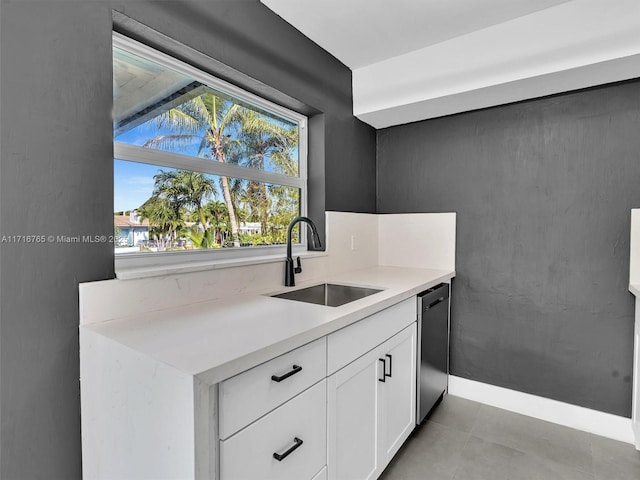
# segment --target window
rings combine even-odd
[[[114,221],[116,258],[153,258],[150,263],[175,263],[175,257],[203,259],[203,255],[231,256],[264,255],[276,246],[285,244],[287,227],[293,217],[306,214],[306,192],[307,118],[236,87],[182,62],[118,34],[113,35],[114,112]],[[297,227],[293,236],[295,243],[302,244],[305,232]]]

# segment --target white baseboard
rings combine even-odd
[[[634,444],[635,442],[631,419],[561,402],[554,400],[463,378],[450,375],[448,390],[449,394],[517,413],[624,442]]]

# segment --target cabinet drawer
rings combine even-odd
[[[317,340],[262,364],[222,382],[219,389],[219,435],[223,440],[320,380],[326,376],[326,337]]]
[[[326,380],[323,380],[228,439],[220,442],[220,466],[221,480],[235,480],[266,479],[283,480],[310,480],[326,465]],[[280,461],[274,458],[274,453],[285,456]]]
[[[417,306],[415,297],[414,296],[329,335],[327,347],[327,375],[330,375],[377,346],[417,320]]]

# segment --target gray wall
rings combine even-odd
[[[633,299],[628,290],[630,208],[640,207],[640,81],[636,81],[390,128],[378,132],[378,211],[382,213],[457,211],[457,276],[453,286],[451,372],[456,375],[627,417],[631,414],[633,334]]]
[[[314,157],[311,187],[316,202],[311,213],[317,217],[325,209],[375,212],[375,132],[351,116],[351,72],[255,0],[194,2],[100,1],[2,2],[1,14],[1,101],[2,121],[0,177],[0,235],[107,235],[112,232],[113,186],[112,141],[110,112],[112,99],[111,60],[112,6],[128,16],[280,90],[319,113],[312,121],[317,134],[310,148]],[[113,278],[113,252],[109,244],[1,244],[0,288],[1,461],[1,479],[73,479],[81,476],[78,334],[78,282]]]

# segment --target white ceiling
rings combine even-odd
[[[570,0],[325,0],[311,1],[289,0],[262,0],[262,2],[320,46],[332,54],[350,68],[355,69],[434,44],[522,16]]]
[[[268,7],[353,70],[354,115],[378,128],[531,98],[640,76],[640,0],[321,0],[311,1],[289,0],[260,0]]]

